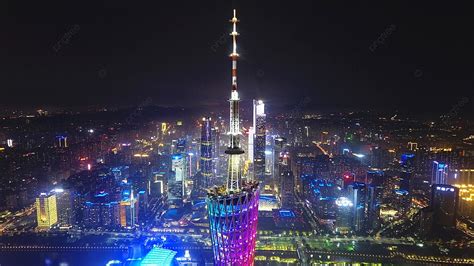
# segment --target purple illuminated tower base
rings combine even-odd
[[[215,265],[222,266],[234,265],[245,266],[250,266],[254,265],[255,248],[256,241],[259,195],[258,182],[252,182],[243,185],[241,191],[233,193],[229,193],[223,188],[215,188],[210,190],[207,199],[207,204],[209,216],[210,230],[213,250]]]

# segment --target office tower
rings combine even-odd
[[[275,159],[275,155],[274,136],[268,135],[266,137],[265,162],[265,172],[266,176],[268,176],[273,177],[275,169],[274,165]]]
[[[196,180],[196,187],[200,194],[206,190],[209,186],[209,180],[212,179],[213,173],[213,155],[212,153],[213,149],[212,134],[212,130],[211,117],[207,118],[203,118],[201,126],[201,135],[200,158],[200,170],[202,177],[200,180]]]
[[[295,202],[294,187],[294,179],[293,172],[289,170],[284,170],[280,175],[280,182],[281,186],[280,191],[280,196],[281,204],[282,208],[290,208],[294,207]]]
[[[36,203],[37,219],[38,229],[47,229],[51,228],[55,224],[56,224],[58,220],[57,207],[56,196],[53,194],[41,193],[39,197],[36,199]]]
[[[448,166],[446,163],[435,161],[433,161],[432,176],[431,185],[436,184],[440,185],[443,184],[447,184],[448,180]]]
[[[335,232],[341,234],[347,234],[351,231],[352,223],[352,215],[353,203],[346,197],[338,197],[335,202],[337,207],[336,214],[335,228]]]
[[[180,205],[183,203],[185,190],[184,190],[186,170],[186,162],[185,157],[181,154],[173,154],[172,157],[172,165],[171,169],[174,174],[169,180],[168,185],[168,201],[172,204]]]
[[[119,208],[120,224],[122,227],[126,227],[130,228],[135,226],[138,222],[138,203],[137,199],[133,196],[133,191],[132,191],[129,198],[122,199],[120,202]]]
[[[74,221],[75,212],[72,205],[72,198],[71,191],[66,189],[55,189],[52,191],[56,196],[56,201],[58,217],[58,224],[62,227],[69,227],[73,225]]]
[[[230,128],[229,132],[230,140],[228,148],[225,152],[228,156],[228,167],[226,185],[219,187],[215,187],[209,190],[207,200],[210,230],[215,265],[223,266],[232,265],[254,265],[258,209],[259,192],[258,181],[249,180],[243,181],[241,175],[240,155],[244,153],[240,146],[239,105],[240,100],[237,89],[237,60],[239,56],[237,52],[236,39],[238,34],[236,30],[236,25],[238,20],[234,9],[234,17],[230,20],[233,24],[233,30],[231,34],[233,39],[233,51],[230,56],[232,60],[232,86],[230,102]]]
[[[276,137],[274,140],[274,146],[275,158],[277,158],[274,163],[275,163],[275,168],[276,170],[275,175],[276,177],[280,176],[281,168],[280,170],[281,166],[282,161],[281,161],[284,150],[285,152],[286,139],[282,137]]]
[[[474,168],[465,168],[463,169],[458,169],[450,170],[450,176],[449,183],[454,186],[459,188],[459,215],[466,217],[470,219],[474,219]]]
[[[249,127],[248,136],[248,145],[247,143],[248,149],[248,161],[252,162],[253,164],[254,160],[254,148],[255,130],[253,123],[252,126]]]
[[[382,184],[372,184],[368,186],[367,205],[367,229],[370,231],[374,231],[380,228],[381,224],[380,213],[381,203],[382,205],[383,188]]]
[[[147,223],[148,213],[148,196],[146,192],[147,191],[142,190],[137,193],[137,202],[138,208],[137,213],[138,211],[137,217],[140,224],[140,225],[144,225]]]
[[[265,106],[262,100],[253,100],[253,128],[255,132],[254,143],[254,150],[253,154],[254,160],[253,159],[254,167],[254,179],[263,182],[265,178],[265,156],[266,140],[265,117],[265,112],[264,108]]]
[[[120,226],[119,207],[119,203],[115,201],[110,201],[111,195],[105,192],[101,191],[90,199],[90,201],[85,202],[83,206],[83,218],[84,226],[88,228],[94,228],[98,227],[109,228],[114,228]]]
[[[101,204],[99,203],[95,203],[90,201],[86,201],[88,202],[85,202],[83,208],[82,207],[83,212],[82,219],[83,223],[82,225],[87,228],[93,228],[97,227],[102,226],[101,218],[103,217],[101,214]]]
[[[176,143],[176,153],[185,153],[186,149],[186,139],[184,138],[179,138]]]
[[[433,211],[434,229],[436,226],[440,226],[448,228],[454,228],[456,225],[456,220],[458,212],[459,194],[459,188],[449,185],[440,184],[436,184],[432,186],[432,191],[431,204],[430,206]]]
[[[112,202],[103,202],[94,200],[95,202],[88,201],[84,203],[83,210],[83,218],[84,226],[88,228],[94,228],[98,227],[109,228],[114,228],[120,226],[119,207],[119,203],[114,201]]]
[[[404,191],[410,192],[411,188],[410,184],[412,180],[415,169],[414,164],[415,156],[414,154],[404,153],[406,154],[402,154],[400,163],[401,163],[400,184],[399,186],[401,190],[406,190]]]
[[[349,198],[353,204],[353,228],[356,233],[360,233],[364,231],[364,227],[366,219],[365,218],[366,193],[366,184],[358,182],[354,182],[348,186],[348,190]]]

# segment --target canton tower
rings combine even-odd
[[[259,193],[258,182],[251,179],[244,181],[241,177],[241,156],[244,152],[240,145],[239,104],[240,99],[237,88],[237,61],[239,57],[236,39],[238,34],[236,27],[239,21],[236,16],[236,10],[234,10],[234,16],[230,21],[234,27],[231,33],[233,44],[233,49],[230,55],[232,63],[232,84],[230,101],[229,145],[225,152],[228,156],[228,168],[226,184],[220,187],[213,187],[208,190],[207,204],[209,216],[210,231],[214,256],[215,265],[223,266],[234,265],[250,266],[254,265],[255,246],[257,226]]]

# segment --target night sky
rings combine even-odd
[[[106,1],[87,4],[83,1],[65,1],[54,3],[47,1],[30,1],[29,5],[21,1],[3,2],[0,8],[6,20],[3,24],[0,45],[0,85],[2,93],[0,104],[24,106],[76,106],[98,104],[112,105],[137,104],[151,97],[154,104],[189,106],[224,104],[230,93],[230,61],[228,57],[231,49],[229,20],[232,16],[232,8],[236,8],[241,22],[238,26],[240,59],[239,66],[239,88],[245,101],[260,97],[275,105],[293,104],[308,96],[314,108],[384,108],[447,111],[464,97],[470,97],[467,109],[472,110],[473,94],[473,19],[474,5],[472,1],[405,1],[401,4],[396,1],[374,1],[370,3],[322,1],[255,1],[154,1],[145,5],[135,1]]]

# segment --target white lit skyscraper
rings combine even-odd
[[[254,161],[253,159],[254,167],[254,172],[255,180],[263,182],[265,177],[265,153],[266,143],[265,112],[265,106],[262,100],[253,100],[253,127],[255,134],[253,146],[254,150],[253,153]]]

